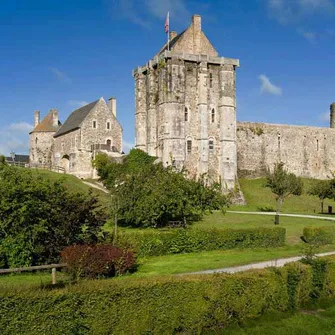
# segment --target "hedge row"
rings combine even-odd
[[[275,247],[283,246],[285,242],[286,229],[276,227],[274,228],[233,229],[178,229],[167,231],[154,231],[130,233],[126,233],[119,235],[117,245],[124,247],[130,247],[140,256],[155,256],[167,254],[185,253],[214,250],[222,250],[238,248]]]
[[[209,331],[216,331],[234,323],[243,323],[244,320],[258,317],[266,312],[279,311],[288,311],[325,298],[335,298],[335,265],[318,261],[312,266],[296,263],[280,269],[270,269],[230,275],[227,274],[179,277],[159,279],[123,280],[105,280],[84,282],[64,289],[52,290],[10,292],[0,292],[0,324],[1,334],[171,334],[177,333],[197,334]]]
[[[331,226],[325,226],[323,227],[305,227],[303,230],[303,238],[305,242],[316,245],[322,245],[331,244],[335,242],[335,227]]]

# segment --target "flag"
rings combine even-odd
[[[165,33],[168,33],[169,31],[169,12],[168,12],[166,17],[165,24]]]

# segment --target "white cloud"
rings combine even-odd
[[[263,74],[262,74],[258,77],[261,82],[260,92],[263,93],[267,93],[275,95],[282,95],[282,89],[279,87],[273,84],[267,76]]]
[[[49,69],[56,77],[59,81],[63,83],[70,84],[72,83],[72,79],[64,72],[60,71],[59,69],[54,67],[50,67]]]
[[[141,1],[133,0],[116,0],[113,4],[112,15],[120,15],[129,20],[135,24],[139,25],[145,28],[150,28],[152,18],[164,20],[169,11],[171,20],[177,21],[181,21],[191,15],[187,9],[185,0],[145,0]]]
[[[82,107],[90,103],[87,102],[82,100],[70,100],[69,99],[68,104],[75,107]]]
[[[25,154],[29,152],[29,133],[34,127],[28,123],[24,122],[19,122],[17,123],[13,123],[4,127],[0,129],[0,154],[9,155],[11,151],[19,154]]]
[[[126,153],[128,153],[131,149],[135,147],[135,144],[131,142],[125,141],[123,141],[123,151]]]
[[[294,24],[306,19],[316,14],[328,15],[329,16],[335,15],[335,4],[334,0],[266,0],[269,15],[280,23],[284,25],[289,24]]]
[[[298,32],[299,34],[303,36],[306,40],[313,44],[316,42],[317,34],[315,32],[309,31],[305,31],[304,29],[300,28],[299,27]]]
[[[330,120],[330,112],[329,111],[319,114],[319,120],[321,121],[325,121],[329,122]]]

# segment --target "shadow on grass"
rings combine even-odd
[[[276,211],[273,207],[269,206],[269,207],[267,206],[263,206],[265,207],[257,207],[257,210],[261,212],[276,212]]]

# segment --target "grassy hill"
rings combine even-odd
[[[259,179],[241,179],[239,180],[247,205],[243,206],[232,206],[232,209],[248,211],[274,211],[276,207],[276,201],[274,195],[269,188],[263,187],[265,181],[264,177]],[[282,211],[284,213],[318,214],[320,214],[320,203],[317,197],[308,195],[307,192],[310,187],[315,180],[311,179],[303,179],[304,187],[304,193],[300,196],[290,196],[286,198],[283,204]],[[326,212],[328,206],[333,206],[333,210],[335,214],[335,202],[331,200],[326,199],[324,203],[324,208]]]

